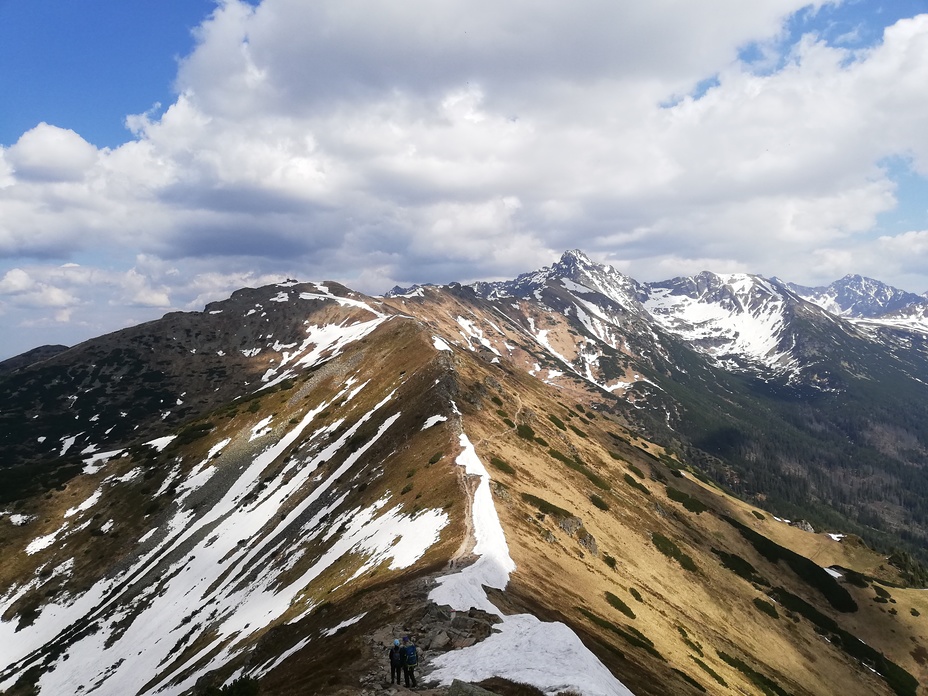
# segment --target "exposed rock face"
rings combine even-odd
[[[812,525],[808,521],[804,520],[798,520],[790,522],[791,526],[795,527],[802,530],[810,533],[814,533],[815,531]]]

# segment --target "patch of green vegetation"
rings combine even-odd
[[[629,587],[629,592],[637,602],[643,602],[642,596],[638,590],[634,587]]]
[[[554,448],[548,448],[548,454],[554,458],[564,463],[569,465],[575,462],[558,450]]]
[[[493,396],[492,398],[491,396],[491,401],[499,407],[503,407],[503,403],[501,399],[497,396]]]
[[[599,496],[595,494],[590,494],[589,497],[594,506],[604,511],[608,511],[610,508],[609,504]]]
[[[775,682],[771,679],[755,670],[740,659],[732,656],[722,651],[717,651],[720,658],[728,664],[741,672],[767,696],[791,696]]]
[[[566,431],[566,427],[562,420],[553,414],[549,414],[548,417],[551,422],[557,427],[563,431]]]
[[[836,579],[812,561],[790,550],[783,547],[728,516],[722,516],[723,519],[738,530],[744,538],[751,542],[757,551],[773,564],[781,560],[785,561],[794,572],[808,584],[818,590],[836,610],[847,613],[857,611],[858,607],[847,589],[837,583]]]
[[[910,613],[913,617],[917,617],[920,616],[920,612],[915,608],[914,607],[910,608]]]
[[[548,442],[542,438],[536,436],[535,438],[535,442],[541,446],[544,447],[548,447]]]
[[[705,474],[697,469],[690,467],[688,470],[696,479],[705,484],[714,488],[718,489],[719,487],[717,483],[710,478]]]
[[[608,554],[603,553],[603,560],[611,569],[615,570],[617,563],[615,558]]]
[[[698,515],[699,514],[708,510],[708,506],[701,501],[684,492],[672,487],[668,485],[666,488],[667,494],[670,499],[683,505],[685,509]]]
[[[700,659],[691,655],[690,657],[705,671],[712,677],[722,686],[727,688],[728,686],[727,682],[716,672],[708,665]]]
[[[869,585],[867,578],[862,574],[856,571],[849,569],[843,569],[845,582],[860,588],[867,588]]]
[[[407,470],[406,478],[411,478],[415,475],[416,471],[416,469],[415,468]]]
[[[245,676],[241,676],[228,685],[220,687],[210,686],[201,692],[197,692],[199,696],[259,696],[260,692],[259,682],[251,677]]]
[[[646,478],[645,474],[641,470],[641,469],[633,464],[629,463],[627,466],[630,471],[635,474],[638,478],[643,480]]]
[[[820,612],[802,599],[779,587],[768,592],[769,596],[787,609],[801,615],[815,625],[820,632],[829,634],[830,641],[851,656],[872,668],[883,677],[898,696],[915,696],[919,682],[904,669],[886,658],[883,654],[865,643],[852,634],[839,627],[834,620]]]
[[[752,513],[757,519],[762,521],[766,519],[764,515],[759,512],[755,510],[751,510]]]
[[[357,433],[349,438],[346,443],[346,447],[349,453],[353,453],[359,450],[364,444],[367,439],[367,435],[363,433]]]
[[[216,426],[210,422],[202,422],[189,425],[179,431],[176,438],[170,443],[172,449],[178,447],[186,445],[208,435]]]
[[[413,485],[410,483],[404,486],[401,491],[401,495],[404,495],[409,492],[413,489]]]
[[[259,401],[253,399],[249,405],[247,411],[250,413],[255,413],[259,410],[261,406]]]
[[[585,412],[585,408],[580,404],[577,404],[575,408],[581,414]]]
[[[431,456],[428,461],[429,465],[434,464],[441,460],[444,455],[443,451],[439,451]]]
[[[501,409],[497,409],[496,412],[500,417],[505,419],[508,418],[508,414],[505,410]]]
[[[82,473],[84,466],[80,459],[69,457],[48,462],[35,463],[28,466],[14,466],[8,467],[0,466],[0,503],[12,502],[31,496],[38,495],[59,487],[78,475]]]
[[[701,684],[684,672],[676,668],[673,668],[673,671],[685,681],[692,686],[702,693],[706,693],[706,690]]]
[[[635,619],[636,616],[630,607],[620,598],[614,594],[606,590],[605,596],[608,603],[631,619]]]
[[[503,420],[506,425],[510,428],[515,428],[516,426],[514,422],[510,419],[508,418],[504,418]]]
[[[494,467],[505,473],[512,475],[515,475],[515,469],[505,461],[495,456],[490,458],[490,464]]]
[[[578,428],[572,425],[573,424],[568,424],[568,426],[574,433],[583,438],[587,438],[588,437],[586,433]]]
[[[543,499],[528,493],[522,493],[521,496],[523,500],[537,508],[541,512],[556,517],[564,518],[572,516],[570,512]]]
[[[683,568],[689,571],[694,572],[699,571],[695,562],[672,541],[659,533],[653,531],[652,536],[652,541],[659,551],[665,555],[678,561]]]
[[[890,564],[897,568],[906,582],[913,586],[920,587],[924,587],[928,586],[928,568],[922,563],[908,552],[896,550],[890,556],[888,560]]]
[[[652,641],[645,636],[639,631],[631,627],[621,627],[609,621],[582,607],[576,607],[576,609],[597,626],[610,631],[621,637],[629,644],[645,650],[650,654],[664,662],[667,660],[655,649]]]
[[[617,453],[612,451],[609,451],[609,455],[615,460],[622,461],[624,461],[623,457]]]
[[[519,424],[516,429],[517,435],[522,438],[528,440],[534,440],[535,436],[534,430],[529,425],[525,424]]]
[[[882,587],[877,583],[872,584],[872,588],[875,592],[878,597],[884,598],[888,600],[891,599],[891,595],[886,589]]]
[[[723,566],[749,582],[769,586],[769,582],[758,573],[752,564],[736,554],[731,554],[712,547],[711,551],[719,557]]]
[[[624,479],[627,484],[643,493],[647,495],[652,495],[649,489],[628,473],[624,473]]]
[[[758,610],[770,616],[775,619],[779,619],[779,615],[775,606],[771,603],[759,598],[754,598],[753,603]]]
[[[683,627],[678,625],[677,629],[680,634],[683,641],[690,649],[697,653],[700,657],[704,656],[701,644],[692,640],[689,636],[687,632]]]
[[[590,469],[578,458],[571,459],[559,451],[553,448],[548,448],[549,455],[565,464],[570,468],[584,475],[592,483],[599,488],[603,490],[610,490],[610,485],[603,479]]]

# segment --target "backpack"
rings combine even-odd
[[[409,666],[413,666],[417,665],[417,649],[414,644],[410,644],[405,647],[405,664]]]
[[[403,664],[403,648],[399,646],[395,646],[390,649],[389,653],[390,663],[395,666]]]

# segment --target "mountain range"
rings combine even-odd
[[[0,364],[0,686],[2,694],[344,694],[403,693],[389,681],[385,650],[396,637],[411,636],[422,650],[421,691],[433,694],[927,694],[928,675],[928,486],[928,299],[855,275],[818,289],[748,274],[712,274],[643,284],[574,250],[551,266],[502,282],[396,288],[383,297],[368,297],[331,281],[244,288],[198,312],[177,313],[73,346],[46,346]]]

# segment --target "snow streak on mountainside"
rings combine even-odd
[[[442,510],[424,509],[410,515],[390,492],[362,505],[346,503],[351,488],[343,483],[361,476],[360,460],[395,427],[403,412],[396,396],[401,383],[360,413],[356,405],[369,399],[370,379],[346,372],[339,390],[288,422],[276,413],[230,438],[217,439],[194,465],[175,455],[157,495],[174,491],[169,514],[142,520],[148,531],[139,538],[134,560],[116,574],[101,578],[86,589],[68,593],[36,611],[29,621],[0,620],[0,689],[7,688],[33,664],[48,667],[38,683],[44,694],[79,693],[88,688],[102,694],[147,693],[181,694],[201,675],[252,648],[254,640],[275,624],[296,622],[320,602],[312,589],[316,579],[338,567],[346,584],[382,565],[394,571],[414,564],[437,541],[449,518]],[[80,559],[65,559],[76,536],[101,517],[96,511],[113,507],[118,499],[148,477],[144,464],[127,469],[117,450],[109,458],[89,457],[82,487],[95,486],[90,495],[64,513],[56,531],[30,542],[24,553],[49,559],[42,567],[56,567],[50,577],[40,571],[33,582],[8,588],[0,603],[0,615],[6,614],[26,593],[53,580],[64,583]],[[329,359],[376,328],[362,322],[340,328],[308,326],[306,340],[282,360],[291,376],[295,367],[318,368],[323,352]],[[114,516],[98,527],[101,534],[118,534],[126,521]],[[175,438],[166,436],[149,444],[156,453],[166,449]],[[266,373],[264,389],[281,379]]]

